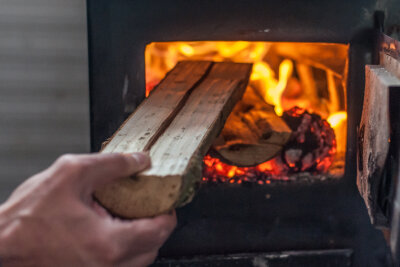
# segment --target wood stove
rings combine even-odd
[[[360,120],[363,103],[364,81],[364,68],[366,64],[379,63],[378,36],[384,26],[399,25],[400,5],[394,1],[300,1],[268,2],[256,0],[246,1],[170,1],[88,0],[91,137],[92,151],[98,151],[102,144],[137,107],[146,96],[146,48],[162,43],[175,42],[197,45],[191,42],[223,41],[264,42],[267,46],[282,43],[295,47],[305,43],[317,45],[336,45],[345,48],[342,99],[337,111],[346,111],[347,120],[344,150],[345,164],[338,178],[316,179],[299,179],[294,181],[253,183],[203,183],[193,201],[188,205],[177,210],[178,228],[160,251],[159,259],[155,266],[250,266],[390,266],[390,253],[382,234],[371,225],[365,205],[356,187],[357,159],[357,127]],[[385,21],[377,10],[385,10]]]

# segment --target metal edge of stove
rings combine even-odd
[[[249,267],[285,267],[289,266],[294,267],[322,267],[350,267],[352,263],[352,259],[353,251],[350,249],[334,249],[330,250],[300,251],[291,251],[275,253],[262,253],[242,254],[220,255],[213,255],[201,257],[173,259],[160,259],[150,266],[155,267],[202,267],[206,266],[213,267],[228,267],[232,266]]]

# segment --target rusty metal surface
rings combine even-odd
[[[380,51],[382,51],[387,54],[397,59],[400,59],[400,43],[399,41],[388,36],[384,34],[380,34],[379,41],[379,45]]]
[[[383,175],[390,146],[389,96],[389,91],[395,88],[400,88],[400,80],[393,75],[383,66],[369,65],[366,68],[366,80],[363,109],[361,120],[358,132],[357,183],[360,193],[363,197],[369,213],[372,223],[377,226],[388,226],[389,220],[385,215],[383,209],[379,204],[380,194],[379,196],[381,186],[384,179]]]

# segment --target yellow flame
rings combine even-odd
[[[283,60],[279,67],[279,80],[277,86],[274,88],[268,88],[266,93],[266,97],[270,99],[272,99],[272,101],[275,107],[275,111],[280,117],[283,113],[283,110],[281,104],[281,97],[286,87],[288,79],[289,79],[292,74],[293,68],[293,64],[291,60],[287,59]]]
[[[266,62],[266,56],[273,44],[274,43],[237,41],[233,42],[224,41],[210,42],[205,41],[201,42],[185,42],[151,43],[146,48],[146,80],[149,85],[155,85],[164,77],[166,73],[174,67],[178,61],[190,59],[197,60],[223,61],[242,62],[249,62],[253,63],[253,70],[250,79],[250,86],[257,90],[267,103],[275,106],[275,111],[278,115],[282,115],[284,110],[282,104],[282,95],[287,88],[289,80],[293,73],[294,65],[291,60],[285,59],[281,62],[277,71]],[[326,102],[321,101],[321,106],[318,106],[309,99],[305,93],[307,88],[300,88],[304,92],[294,100],[293,104],[307,109],[312,112],[324,111],[323,106]],[[340,123],[335,120],[342,120],[345,114],[337,115],[332,113],[330,121],[331,125]],[[330,112],[338,110],[335,103],[335,107],[329,109]],[[290,102],[286,102],[285,108],[290,107]],[[322,117],[326,118],[327,114]]]
[[[195,52],[193,47],[187,44],[182,44],[179,46],[179,50],[182,54],[186,56],[190,56],[194,55]]]
[[[260,87],[265,101],[270,104],[275,106],[275,112],[279,115],[283,115],[283,109],[281,103],[281,97],[286,87],[288,80],[292,74],[293,70],[293,64],[291,60],[286,59],[281,62],[279,69],[279,79],[277,80],[274,73],[270,67],[266,62],[256,62],[253,67],[253,71],[250,79],[253,81],[258,81],[262,83]]]
[[[256,62],[253,67],[253,70],[251,76],[251,80],[253,80],[268,79],[273,78],[274,74],[274,73],[269,66],[269,65],[264,62]]]
[[[247,47],[248,46],[248,42],[243,41],[240,41],[236,42],[219,42],[217,45],[218,52],[219,52],[221,56],[228,58],[236,54]]]
[[[337,127],[340,124],[346,120],[347,120],[347,112],[343,111],[339,111],[341,112],[337,112],[329,116],[327,120],[328,122],[331,126],[333,128]]]

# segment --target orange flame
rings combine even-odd
[[[327,120],[328,122],[331,126],[333,128],[337,127],[339,124],[347,120],[347,113],[343,111],[339,112],[337,112],[329,116]]]
[[[263,97],[264,101],[274,106],[276,114],[282,115],[285,110],[298,106],[317,114],[328,121],[335,132],[338,151],[344,152],[346,145],[346,127],[347,113],[339,108],[338,96],[330,91],[328,98],[321,98],[317,104],[309,98],[311,88],[305,88],[293,74],[298,72],[298,67],[296,59],[280,59],[271,65],[267,63],[267,56],[272,47],[280,43],[236,41],[232,42],[212,41],[203,41],[201,42],[174,42],[152,43],[147,46],[145,52],[146,74],[146,96],[157,83],[181,60],[199,60],[245,62],[254,63],[249,85],[253,88]],[[204,160],[205,165],[213,168],[217,173],[224,174],[228,179],[245,174],[251,169],[227,165],[214,158],[207,156]],[[256,166],[253,170],[264,172],[274,175],[281,171],[275,161],[271,160]],[[335,78],[330,70],[327,70],[328,87],[335,88]],[[328,165],[326,163],[318,163],[322,166]],[[317,96],[319,92],[311,92]]]

